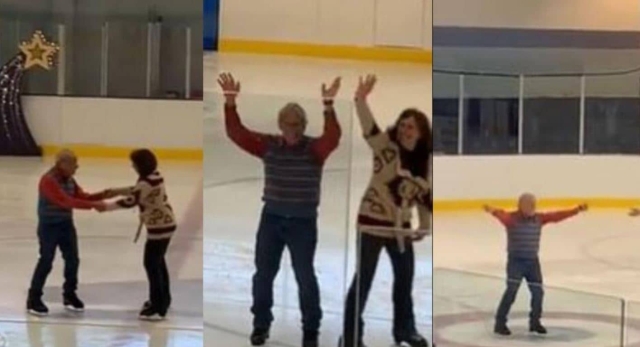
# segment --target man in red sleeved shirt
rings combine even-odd
[[[583,204],[573,209],[554,212],[542,213],[536,212],[536,200],[534,195],[527,193],[520,196],[518,203],[518,211],[508,212],[488,206],[484,207],[485,211],[497,218],[506,228],[507,232],[508,250],[507,275],[507,288],[503,296],[497,311],[494,332],[500,335],[510,335],[511,331],[507,328],[507,317],[523,278],[527,281],[532,296],[529,326],[530,332],[546,334],[546,330],[540,321],[542,313],[543,295],[543,279],[538,255],[542,228],[545,224],[559,222],[576,215],[588,209],[587,205]]]
[[[29,313],[40,316],[48,315],[48,308],[41,299],[44,285],[49,274],[52,269],[56,248],[60,248],[65,263],[64,272],[63,301],[66,309],[79,312],[84,310],[84,304],[76,295],[79,261],[76,231],[73,220],[73,209],[94,209],[100,211],[105,210],[105,205],[101,200],[111,197],[108,191],[96,194],[89,194],[83,191],[73,177],[78,167],[77,159],[74,153],[68,150],[62,150],[57,154],[55,166],[43,175],[39,183],[38,218],[39,259],[33,275],[27,301],[27,309]]]
[[[227,135],[238,147],[261,160],[265,169],[264,206],[258,232],[255,253],[256,272],[253,278],[253,302],[252,311],[254,315],[253,330],[250,338],[252,345],[262,345],[266,343],[273,318],[272,312],[273,300],[273,282],[278,272],[283,251],[286,246],[291,256],[293,269],[298,283],[303,330],[303,347],[316,347],[322,315],[318,282],[315,274],[314,261],[318,235],[317,222],[323,166],[329,155],[337,148],[341,133],[333,103],[340,86],[340,79],[336,78],[330,88],[323,85],[322,92],[324,111],[324,131],[320,137],[314,138],[305,135],[307,121],[305,109],[295,103],[286,104],[278,114],[279,135],[260,134],[247,129],[240,120],[235,101],[241,87],[230,74],[222,74],[218,81],[225,95],[225,122]]]

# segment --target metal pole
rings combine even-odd
[[[458,107],[458,154],[461,155],[463,154],[464,137],[464,118],[465,110],[464,112],[465,86],[465,80],[464,75],[459,75],[459,92],[458,96],[459,100]]]
[[[146,90],[145,95],[148,99],[151,95],[151,84],[152,62],[152,57],[153,35],[153,23],[147,23],[147,50],[146,73]]]
[[[523,140],[524,136],[523,132],[524,114],[524,75],[519,75],[519,99],[518,104],[519,102],[518,113],[518,154],[523,154]]]
[[[58,24],[58,43],[60,50],[58,53],[57,79],[57,95],[61,96],[65,95],[66,85],[66,55],[65,26],[62,24]]]
[[[586,76],[582,75],[580,82],[580,100],[579,117],[580,123],[579,121],[580,126],[579,131],[579,154],[584,154],[585,136],[585,113],[586,91]]]
[[[101,62],[101,76],[100,95],[105,98],[108,94],[108,66],[109,44],[109,22],[104,22],[102,29],[102,39]]]
[[[185,99],[191,99],[191,65],[192,55],[191,51],[192,47],[192,37],[191,28],[187,26],[186,33],[186,51],[185,74]]]
[[[621,347],[623,347],[626,345],[627,335],[627,300],[622,300],[621,324],[621,325],[620,344]]]

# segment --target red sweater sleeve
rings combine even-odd
[[[46,175],[41,180],[39,186],[40,192],[52,203],[62,208],[75,209],[89,209],[93,208],[94,204],[93,202],[80,198],[69,196],[51,176]]]
[[[542,224],[554,223],[559,222],[576,215],[580,212],[578,208],[573,208],[575,209],[552,212],[544,213],[539,213],[539,217]]]
[[[507,212],[503,210],[497,210],[490,214],[493,216],[497,219],[506,227],[510,226],[513,222],[513,213]]]
[[[243,125],[241,121],[235,105],[225,105],[225,126],[227,135],[234,143],[247,152],[253,155],[262,158],[266,150],[265,135],[253,132],[249,130]]]
[[[338,146],[341,135],[341,129],[336,116],[335,109],[331,108],[326,109],[324,113],[325,117],[324,130],[322,135],[313,142],[313,150],[317,158],[323,163],[328,157]]]
[[[98,193],[92,193],[94,194],[86,193],[76,182],[76,193],[75,197],[82,200],[95,201],[105,200],[104,192]]]

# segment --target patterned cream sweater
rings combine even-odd
[[[430,229],[431,219],[431,214],[428,207],[428,202],[431,185],[429,177],[413,177],[410,172],[401,169],[400,154],[400,147],[390,139],[387,133],[379,130],[372,113],[366,101],[356,100],[356,109],[365,138],[374,153],[374,161],[373,174],[368,187],[360,205],[358,229],[365,233],[381,237],[394,238],[398,237],[394,230],[387,228],[374,228],[378,225],[387,225],[397,227],[410,225],[412,217],[412,211],[417,210],[419,224],[418,229],[425,231]],[[370,221],[363,224],[363,220]]]
[[[171,206],[168,201],[163,178],[158,172],[156,172],[146,177],[140,178],[135,186],[123,188],[111,189],[114,195],[125,196],[125,198],[118,200],[107,205],[107,210],[126,209],[138,206],[140,211],[139,216],[141,225],[145,226],[147,230],[147,238],[150,240],[158,240],[171,238],[177,227],[175,216]]]

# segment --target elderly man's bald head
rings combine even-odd
[[[518,200],[518,207],[521,213],[522,213],[528,216],[535,214],[536,210],[536,198],[534,194],[530,193],[525,193],[521,194]]]
[[[62,149],[56,154],[55,159],[55,166],[58,171],[62,175],[66,177],[72,177],[76,172],[78,167],[77,158],[76,154],[72,151],[68,149]]]
[[[72,151],[68,149],[62,149],[56,154],[55,159],[56,163],[58,163],[62,161],[77,161],[77,157],[75,153]]]

